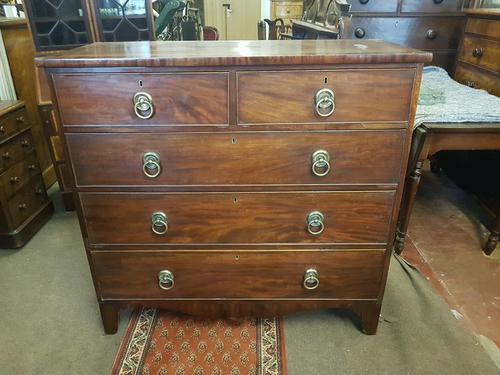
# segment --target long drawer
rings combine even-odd
[[[242,252],[148,252],[93,252],[92,257],[99,292],[102,299],[213,299],[217,298],[256,299],[281,298],[290,299],[376,299],[378,296],[385,256],[382,250],[372,251],[345,251],[341,252],[323,251],[290,251],[274,252],[270,251]],[[304,287],[304,280],[308,288]]]
[[[235,244],[385,244],[387,239],[394,196],[394,191],[361,192],[223,193],[80,193],[88,240],[91,245],[108,245],[167,244],[171,245],[216,244],[224,245]]]
[[[54,75],[54,81],[60,115],[63,125],[67,126],[76,125],[216,125],[228,125],[228,72],[213,73],[133,74],[118,74]],[[152,104],[152,114],[146,104],[146,109],[141,110],[142,106],[139,102],[137,108],[139,116],[151,118],[141,118],[135,113],[134,98],[137,93],[145,93],[150,96]]]
[[[394,43],[428,50],[443,49],[456,49],[459,43],[464,20],[460,17],[370,17],[356,17],[352,19],[353,38],[364,39],[382,39]]]
[[[238,98],[238,124],[243,125],[282,124],[296,124],[334,122],[348,122],[407,121],[415,72],[413,69],[388,70],[378,69],[357,69],[353,70],[295,71],[269,72],[271,71],[237,72]]]
[[[496,41],[473,37],[468,35],[463,38],[463,43],[459,53],[458,59],[464,62],[475,65],[493,72],[500,71],[500,41]]]
[[[399,178],[404,138],[404,130],[385,131],[285,132],[246,133],[150,134],[66,134],[67,143],[75,174],[77,186],[193,186],[236,185],[363,184],[396,183]],[[151,152],[156,155],[150,160]],[[323,162],[327,157],[329,165]]]

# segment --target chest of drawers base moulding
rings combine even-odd
[[[408,137],[413,119],[423,63],[431,60],[431,54],[377,41],[302,41],[247,41],[95,44],[36,60],[49,73],[56,115],[64,130],[64,155],[70,168],[79,219],[106,333],[117,331],[119,310],[131,306],[157,307],[179,312],[213,317],[246,315],[275,316],[299,311],[329,308],[349,308],[359,314],[363,331],[373,335],[376,331],[392,247],[396,214],[401,200],[401,184],[408,155]],[[157,130],[160,125],[175,128],[175,132]],[[253,124],[233,133],[240,123]],[[363,124],[383,124],[364,128]]]

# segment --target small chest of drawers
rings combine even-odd
[[[64,130],[64,151],[70,166],[80,222],[106,332],[116,332],[119,308],[139,304],[206,316],[245,315],[270,316],[308,309],[348,307],[360,314],[364,331],[373,334],[376,330],[394,234],[394,217],[399,203],[408,149],[408,136],[418,92],[422,64],[432,58],[430,54],[374,41],[269,41],[249,42],[96,44],[38,60],[50,73],[58,119]]]
[[[467,20],[464,35],[458,52],[456,69],[454,78],[458,81],[471,87],[486,90],[494,95],[500,96],[500,9],[471,9],[466,11],[467,15]]]
[[[53,206],[46,194],[46,190],[34,148],[30,127],[28,123],[23,101],[0,101],[0,203],[1,207],[0,218],[0,248],[18,248],[24,245],[50,217],[53,211]]]

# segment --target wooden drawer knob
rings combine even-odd
[[[167,233],[169,228],[168,223],[168,218],[166,214],[162,212],[156,212],[152,214],[151,221],[151,228],[153,232],[154,233],[158,235],[163,235]]]
[[[9,160],[11,157],[9,152],[5,152],[2,154],[2,158],[5,160]]]
[[[19,210],[23,210],[27,209],[27,205],[26,203],[22,203],[18,205]]]
[[[0,126],[0,132],[1,134],[5,133],[5,127],[4,126]]]
[[[482,57],[484,52],[483,48],[474,48],[472,52],[472,56],[476,58],[478,58]]]
[[[27,139],[23,140],[21,143],[21,146],[24,148],[28,148],[30,147],[30,143],[29,140],[25,140]]]
[[[355,33],[354,33],[356,37],[362,39],[360,38],[364,38],[366,34],[364,29],[359,27],[355,29]]]
[[[438,35],[437,31],[434,30],[434,29],[431,29],[427,30],[426,34],[426,38],[430,40],[435,40]]]
[[[16,184],[20,182],[20,178],[16,176],[12,176],[10,179],[10,183],[12,184]]]
[[[324,220],[324,216],[321,212],[317,211],[313,211],[308,214],[306,221],[307,227],[307,231],[312,235],[317,235],[321,234],[324,230],[325,229]]]
[[[169,290],[173,288],[174,286],[174,275],[171,271],[167,270],[163,270],[158,273],[158,283],[160,288],[164,290]]]
[[[303,283],[304,288],[308,290],[313,290],[319,287],[319,282],[320,284],[319,277],[319,272],[315,269],[310,268],[312,269],[307,269],[304,274]]]
[[[23,116],[20,116],[16,118],[16,121],[21,123],[25,123],[25,120]]]

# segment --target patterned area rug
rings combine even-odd
[[[259,375],[286,375],[283,324],[279,319],[259,319],[249,318],[237,320],[207,320],[150,309],[142,309],[134,312],[116,358],[111,374],[116,375]]]

